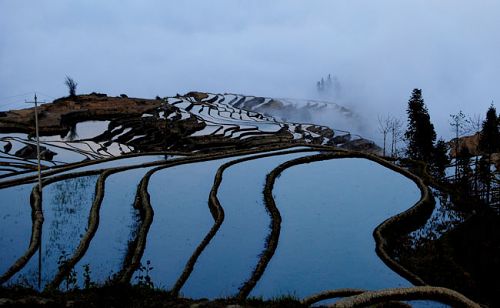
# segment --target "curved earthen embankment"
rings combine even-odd
[[[98,223],[98,211],[104,195],[104,179],[111,174],[136,168],[141,168],[155,166],[165,164],[165,161],[157,161],[136,165],[119,167],[107,169],[99,169],[74,173],[70,173],[52,177],[43,180],[42,185],[45,186],[58,181],[84,176],[96,175],[102,173],[106,175],[100,177],[96,185],[96,198],[94,199],[89,218],[89,228],[79,245],[75,254],[65,262],[66,266],[63,267],[63,272],[60,272],[56,275],[57,281],[51,282],[50,286],[55,287],[60,284],[61,277],[65,277],[72,268],[81,258],[86,251],[94,234],[97,229]],[[26,251],[5,273],[0,276],[0,285],[6,282],[21,269],[22,269],[35,253],[39,246],[43,222],[42,199],[38,191],[38,185],[35,185],[32,191],[30,199],[30,205],[32,209],[32,232],[29,245]],[[49,175],[52,175],[77,168],[118,159],[120,157],[115,157],[106,160],[85,162],[79,163],[52,171]],[[18,185],[32,182],[37,178],[33,177],[26,179],[17,179],[12,181],[5,187]],[[172,155],[173,152],[166,152],[162,153],[134,154],[126,157],[132,157],[144,155],[152,155],[156,154],[163,155]]]
[[[34,186],[30,197],[30,201],[32,222],[32,230],[29,244],[28,248],[24,254],[14,262],[5,273],[0,276],[0,285],[5,283],[27,263],[35,253],[39,247],[41,234],[42,226],[44,220],[43,213],[41,205],[41,199],[39,194],[34,194],[33,191],[39,190],[38,185]]]
[[[85,167],[93,165],[117,160],[143,156],[160,155],[177,155],[189,157],[195,156],[226,155],[223,157],[228,157],[227,155],[237,156],[239,153],[246,154],[249,150],[253,153],[277,150],[302,146],[320,149],[330,150],[335,147],[312,144],[304,142],[299,142],[280,144],[279,142],[271,143],[269,144],[262,144],[257,147],[248,147],[252,150],[233,148],[222,148],[215,150],[212,149],[210,154],[200,151],[199,153],[172,151],[149,152],[139,153],[129,153],[118,156],[94,160],[83,161],[64,165],[47,168],[46,170],[42,168],[42,177],[44,178],[68,171],[78,168]],[[37,182],[37,174],[32,174],[25,177],[1,181],[0,182],[0,189],[22,184],[33,183]]]
[[[205,156],[192,157],[176,161],[161,161],[130,166],[126,166],[107,169],[102,172],[96,184],[96,192],[92,207],[90,211],[87,232],[82,238],[72,257],[65,261],[59,270],[55,277],[47,287],[49,289],[56,289],[83,256],[89,247],[90,243],[98,228],[100,207],[104,196],[105,184],[105,179],[109,176],[116,173],[139,168],[143,168],[161,164],[161,166],[147,173],[140,182],[136,195],[134,206],[140,214],[141,220],[136,237],[131,242],[123,264],[122,270],[116,275],[114,282],[119,283],[127,283],[131,278],[135,270],[139,267],[141,258],[145,247],[146,238],[154,215],[153,209],[150,203],[147,188],[150,176],[158,170],[182,164],[190,163],[194,161],[198,161],[200,157],[205,158]],[[50,183],[72,177],[83,176],[82,173],[57,176],[50,179]],[[97,174],[98,170],[84,172],[84,175]]]
[[[142,179],[138,187],[134,204],[134,208],[139,212],[141,220],[137,233],[137,235],[129,244],[129,248],[124,260],[122,268],[117,274],[113,280],[114,283],[121,284],[127,284],[131,279],[133,274],[140,265],[140,261],[144,251],[148,232],[153,220],[154,211],[150,203],[150,197],[147,188],[150,176],[152,174],[150,170]]]
[[[172,161],[159,161],[130,166],[126,166],[106,169],[99,169],[74,173],[70,173],[52,177],[53,178],[44,179],[42,185],[45,186],[54,182],[77,177],[95,175],[106,172],[107,176],[111,174],[136,168],[154,167],[163,164],[165,168],[173,165],[205,161],[233,156],[249,154],[253,154],[261,152],[286,149],[299,146],[295,144],[291,145],[289,144],[284,146],[270,146],[257,149],[239,151],[223,152],[212,154],[187,155],[184,153],[187,157],[183,159]],[[0,276],[0,285],[6,282],[21,269],[22,269],[35,253],[39,247],[40,243],[43,220],[42,201],[36,184],[32,191],[30,199],[30,205],[32,209],[32,231],[28,248],[24,254],[14,262],[5,273]],[[75,264],[79,261],[86,251],[95,232],[91,227],[88,231],[80,243],[75,254],[66,262],[67,266],[62,267],[64,272],[58,272],[57,277],[58,281],[54,281],[50,284],[53,288],[56,283],[70,271]],[[101,199],[98,203],[95,198],[91,211],[89,218],[89,226],[94,225],[96,230],[98,226],[98,209],[104,193],[104,176],[96,185],[96,196]],[[50,172],[43,176],[52,175],[77,168],[118,159],[125,157],[114,157],[106,160],[83,162],[59,168]],[[33,176],[27,178],[12,180],[5,187],[29,183],[33,182],[37,179]],[[144,155],[174,155],[178,152],[156,152],[154,153],[137,153],[125,156],[128,157],[134,157]],[[131,255],[141,254],[140,249]],[[326,148],[328,147],[314,146],[316,148]]]
[[[455,307],[480,308],[481,306],[460,293],[453,290],[441,287],[421,286],[405,288],[386,289],[377,291],[369,291],[342,299],[334,304],[330,305],[330,307],[342,308],[361,307],[366,307],[391,301],[431,300],[436,301]]]
[[[61,166],[57,166],[49,168],[44,172],[42,168],[42,177],[57,175],[59,173],[69,171],[74,169],[93,165],[107,162],[122,159],[137,157],[141,156],[164,155],[174,155],[191,156],[194,154],[185,152],[165,151],[167,152],[160,152],[138,153],[126,154],[119,156],[111,157],[97,160],[81,161],[83,162],[72,163]],[[37,182],[37,174],[33,174],[22,178],[13,179],[0,182],[0,189],[22,184],[33,183]]]
[[[90,242],[98,227],[99,211],[101,202],[104,195],[104,179],[111,174],[132,169],[155,166],[165,164],[165,161],[157,161],[142,164],[104,169],[99,169],[65,174],[51,177],[43,180],[42,185],[45,186],[55,182],[72,178],[101,174],[101,176],[96,184],[96,193],[89,218],[88,230],[82,239],[76,251],[71,258],[67,260],[59,272],[56,276],[55,280],[50,283],[49,287],[54,288],[58,286],[84,254],[88,248]],[[38,190],[38,185],[35,185],[32,191],[30,199],[32,210],[32,233],[29,246],[25,254],[18,259],[0,278],[0,285],[9,280],[13,275],[23,268],[35,253],[39,246],[43,222],[42,199]],[[97,162],[91,162],[89,163],[81,163],[78,167],[94,164]],[[58,170],[58,172],[66,171],[67,169],[62,170]],[[166,155],[171,155],[169,154],[162,153]]]
[[[142,221],[135,239],[130,242],[129,248],[122,268],[113,281],[115,283],[128,283],[132,277],[133,273],[139,268],[141,259],[145,249],[147,236],[153,217],[153,208],[150,202],[150,197],[147,188],[151,176],[158,171],[167,168],[180,165],[207,161],[243,155],[248,155],[271,151],[282,150],[304,145],[292,145],[288,144],[283,146],[271,146],[248,150],[223,152],[212,154],[193,155],[193,156],[180,160],[164,162],[162,165],[147,172],[139,185],[135,205],[141,213],[141,217]],[[212,213],[219,214],[213,210],[214,205],[209,205]],[[318,147],[322,149],[333,149],[326,147]]]
[[[99,209],[104,193],[104,182],[106,177],[114,173],[132,169],[156,166],[160,167],[150,171],[149,176],[160,169],[182,164],[206,161],[241,155],[257,154],[263,152],[282,150],[303,146],[302,144],[288,144],[279,146],[268,146],[255,149],[238,151],[223,151],[213,154],[199,154],[173,161],[163,161],[151,162],[137,165],[87,171],[62,175],[44,180],[44,186],[54,182],[75,177],[102,174],[96,185],[96,195],[89,217],[89,228],[72,257],[64,265],[49,286],[53,288],[58,286],[62,280],[85,253],[97,229],[99,221]],[[143,213],[142,222],[136,237],[133,241],[126,259],[131,261],[126,261],[117,281],[129,281],[133,273],[140,264],[140,260],[143,254],[148,230],[152,220],[152,209],[147,191],[147,182],[143,179],[138,189],[135,206]],[[13,266],[0,278],[3,284],[26,264],[36,251],[39,246],[43,216],[41,206],[41,197],[34,188],[31,199],[33,222],[32,234],[29,247],[25,254],[15,262]],[[320,151],[339,151],[341,154],[347,152],[327,146],[315,145],[308,145],[309,149],[297,150],[293,152]],[[221,212],[217,207],[215,199],[211,198],[209,205],[211,212],[219,216]],[[281,152],[263,154],[262,157],[286,154]],[[80,164],[71,168],[94,164],[98,162],[90,162]],[[208,242],[200,247],[199,255]],[[172,154],[172,152],[162,152],[157,154]],[[142,154],[133,154],[132,156],[138,156]],[[56,172],[66,171],[61,169]],[[270,242],[271,238],[265,242]],[[111,160],[120,158],[111,158]]]
[[[302,305],[310,306],[318,302],[325,300],[339,298],[348,297],[361,294],[367,291],[363,289],[358,289],[347,288],[343,289],[327,290],[312,295],[305,298],[301,300]]]
[[[269,157],[274,156],[298,153],[317,152],[317,149],[299,149],[297,150],[292,150],[273,153],[268,153],[237,159],[226,163],[220,166],[217,171],[214,179],[214,183],[211,189],[208,202],[210,210],[214,220],[214,224],[213,225],[202,241],[197,247],[186,264],[184,270],[172,289],[171,292],[174,296],[178,295],[180,290],[190,276],[199,257],[212,239],[216,234],[223,222],[224,218],[224,211],[217,196],[218,190],[222,181],[224,171],[231,166],[247,161]]]
[[[349,151],[340,151],[332,153],[316,155],[298,158],[284,163],[279,166],[270,172],[267,177],[264,189],[264,200],[267,208],[271,215],[271,231],[266,243],[266,247],[250,279],[243,285],[237,297],[240,300],[245,299],[249,294],[263,274],[268,264],[275,252],[279,239],[281,224],[281,217],[279,211],[276,206],[272,193],[276,179],[284,170],[297,165],[332,159],[347,158],[361,158],[368,159],[401,174],[415,182],[421,192],[421,197],[419,201],[409,209],[386,220],[375,229],[373,235],[376,242],[376,252],[386,265],[399,274],[413,283],[419,285],[425,285],[422,279],[405,268],[395,261],[388,253],[388,238],[391,232],[395,232],[399,228],[406,228],[406,224],[417,216],[427,216],[431,214],[434,207],[434,199],[429,189],[420,178],[406,170],[383,159],[375,155],[365,153]]]
[[[99,223],[99,218],[100,210],[105,190],[105,181],[108,176],[122,170],[107,170],[102,172],[97,181],[95,187],[95,196],[90,211],[88,220],[87,231],[82,237],[78,246],[72,256],[72,257],[64,261],[60,266],[58,272],[50,283],[46,286],[45,290],[56,290],[59,286],[69,274],[74,267],[81,259],[87,250],[97,230]]]
[[[24,254],[14,262],[14,263],[0,278],[0,285],[7,281],[21,269],[22,269],[35,253],[38,249],[40,245],[43,221],[44,221],[42,205],[42,197],[39,192],[39,186],[35,185],[32,190],[30,197],[30,205],[32,209],[32,231],[30,241],[28,248]],[[79,175],[69,174],[65,174],[55,178],[46,179],[42,181],[42,186],[45,186],[57,181],[63,180],[75,177],[92,175],[96,174],[91,171],[85,171],[77,174]]]

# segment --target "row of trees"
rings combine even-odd
[[[404,140],[403,128],[403,122],[399,119],[390,115],[384,117],[378,116],[379,131],[383,137],[383,156],[389,155],[392,157],[396,157],[398,154],[398,146],[400,142]],[[390,149],[390,153],[388,152]]]
[[[499,130],[500,119],[492,103],[487,112],[485,120],[481,122],[480,117],[468,118],[461,112],[451,116],[450,124],[455,133],[455,138],[452,151],[455,165],[455,175],[452,183],[467,197],[472,194],[480,198],[488,205],[499,200],[492,200],[491,191],[493,187],[498,188],[498,183],[494,183],[496,178],[492,168],[492,155],[500,151],[500,134]],[[407,143],[406,153],[409,158],[429,162],[436,177],[445,180],[445,171],[450,163],[447,143],[442,139],[435,143],[436,134],[422,96],[422,90],[414,89],[408,104],[408,124],[405,136]],[[469,149],[465,143],[462,147],[459,137],[471,129],[478,133],[479,141],[474,153],[470,153]],[[474,165],[470,162],[474,154],[475,160]]]
[[[316,82],[316,87],[318,94],[335,98],[339,98],[340,97],[341,89],[341,85],[337,77],[330,74],[329,73],[326,79],[322,77],[319,81]]]
[[[474,194],[489,204],[498,201],[493,199],[492,189],[498,190],[498,180],[491,168],[493,154],[500,152],[500,116],[498,116],[495,108],[492,103],[486,114],[486,118],[482,121],[481,116],[467,117],[461,112],[451,116],[450,124],[456,136],[452,143],[451,155],[455,160],[455,173],[452,183],[465,194]],[[387,139],[390,139],[390,156],[398,156],[398,142],[405,140],[406,146],[404,154],[411,159],[429,162],[434,176],[444,181],[447,180],[445,174],[446,168],[450,166],[451,158],[448,154],[450,148],[447,142],[442,139],[436,140],[436,133],[422,95],[422,89],[414,89],[408,102],[407,112],[408,120],[406,130],[403,134],[403,123],[398,119],[390,116],[379,118],[379,130],[383,136],[383,156],[387,155]],[[479,139],[479,143],[474,153],[470,153],[468,147],[460,145],[460,137],[468,133],[475,134]],[[470,161],[474,156],[474,162]]]

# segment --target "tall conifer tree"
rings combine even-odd
[[[483,123],[479,141],[479,148],[483,153],[484,155],[482,159],[483,163],[481,171],[481,177],[483,182],[486,186],[486,203],[489,204],[490,202],[490,194],[492,187],[491,188],[492,173],[490,169],[491,159],[492,154],[500,151],[500,134],[498,124],[498,119],[495,107],[491,104],[487,112],[485,121]]]
[[[408,143],[407,152],[408,157],[419,160],[430,161],[433,155],[434,149],[434,142],[436,139],[436,134],[422,96],[422,89],[414,89],[408,103],[407,113],[408,115],[408,123],[407,130],[405,133],[405,137]]]
[[[482,152],[489,155],[500,151],[500,134],[498,124],[498,120],[495,107],[492,104],[487,111],[486,118],[482,125],[482,130],[480,134],[479,147]]]

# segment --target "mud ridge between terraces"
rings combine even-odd
[[[301,302],[305,305],[311,305],[319,301],[329,299],[341,297],[346,297],[328,307],[346,308],[355,307],[363,307],[374,306],[378,304],[396,301],[427,300],[437,301],[455,307],[470,307],[479,308],[481,306],[458,292],[453,290],[441,287],[421,286],[416,287],[385,289],[377,291],[367,291],[352,289],[344,289],[325,291],[306,298]]]
[[[38,185],[34,185],[30,198],[31,213],[32,223],[32,230],[29,244],[27,249],[24,254],[15,261],[13,265],[11,265],[5,273],[0,276],[0,285],[5,283],[27,263],[35,253],[39,246],[41,234],[42,225],[44,220],[43,213],[41,206],[41,199],[39,194],[35,194],[34,191],[37,190],[38,192]]]
[[[68,266],[63,266],[64,272],[67,274],[71,269],[81,258],[86,251],[94,234],[97,229],[98,221],[98,213],[104,194],[104,179],[111,174],[132,169],[154,166],[165,163],[165,161],[157,161],[143,164],[105,169],[99,169],[59,175],[43,180],[42,185],[45,186],[55,182],[72,178],[95,175],[105,173],[105,177],[100,177],[96,185],[95,196],[89,217],[89,231],[91,231],[90,227],[94,224],[96,229],[92,232],[87,232],[82,239],[77,249],[77,253],[65,262]],[[29,246],[25,254],[18,259],[0,278],[0,285],[6,282],[16,273],[23,268],[35,253],[40,244],[43,220],[42,197],[39,192],[38,185],[34,185],[30,198],[30,203],[32,210],[32,232]],[[83,163],[81,166],[91,165],[92,164]],[[24,184],[26,182],[22,181],[16,185]],[[58,170],[59,173],[69,169]],[[50,284],[53,287],[58,287],[52,284],[56,281]],[[59,272],[57,276],[61,275],[65,275]],[[101,200],[97,200],[98,196]],[[74,264],[71,266],[68,264]]]
[[[337,298],[348,297],[358,295],[368,291],[363,289],[344,288],[343,289],[327,290],[320,292],[304,298],[300,301],[303,305],[310,306],[316,303],[324,300]]]
[[[134,208],[140,212],[141,223],[138,229],[137,235],[133,241],[129,244],[129,248],[124,260],[121,271],[117,273],[116,277],[112,282],[119,284],[128,284],[134,273],[140,265],[140,263],[145,247],[148,233],[153,220],[154,212],[151,206],[148,192],[147,191],[147,187],[149,179],[149,176],[144,176],[138,187],[134,204]],[[147,174],[150,175],[149,171]]]
[[[30,197],[30,205],[32,209],[32,231],[30,241],[28,248],[24,254],[14,262],[14,263],[0,278],[0,285],[7,281],[21,269],[22,269],[35,253],[39,247],[41,239],[42,227],[44,221],[42,203],[42,197],[39,192],[39,187],[37,183],[33,188]],[[78,175],[70,174],[66,174],[56,177],[48,179],[44,179],[41,186],[45,186],[55,182],[76,177],[94,175],[97,173],[93,171],[78,172]]]
[[[145,223],[143,221],[137,236],[126,258],[132,261],[126,263],[115,281],[121,283],[129,282],[133,273],[137,270],[145,248],[147,234],[153,218],[153,210],[151,206],[147,189],[148,180],[152,174],[158,170],[178,165],[200,162],[242,155],[257,154],[263,152],[289,149],[295,147],[306,147],[310,149],[297,150],[293,152],[322,151],[336,151],[332,154],[322,154],[300,158],[283,164],[271,172],[267,177],[264,193],[267,208],[267,201],[274,202],[272,195],[272,187],[268,186],[270,182],[270,176],[274,173],[274,179],[286,168],[299,164],[328,159],[354,157],[365,158],[375,161],[408,177],[413,180],[417,179],[422,195],[431,196],[427,188],[420,179],[402,168],[394,165],[374,155],[348,151],[328,146],[301,144],[288,144],[283,146],[268,146],[250,150],[223,152],[212,154],[198,154],[186,158],[169,161],[158,161],[137,165],[95,170],[66,174],[44,180],[44,185],[65,179],[82,176],[95,175],[106,172],[108,176],[113,173],[138,168],[160,166],[149,171],[141,181],[137,192],[135,206],[140,207],[148,213],[142,220],[151,220]],[[31,195],[32,217],[33,222],[32,233],[29,248],[23,256],[18,259],[0,279],[1,284],[7,281],[28,262],[39,246],[43,219],[41,204],[41,198],[35,185]],[[420,279],[406,270],[390,257],[385,251],[384,228],[400,221],[400,215],[407,213],[404,217],[408,217],[416,213],[425,202],[424,197],[410,209],[385,221],[374,232],[377,244],[377,253],[392,269],[406,277],[405,271],[415,278]],[[251,277],[240,289],[238,298],[246,298],[262,275],[277,246],[278,233],[272,231],[266,242],[266,250],[255,269]],[[93,236],[89,231],[84,237],[76,252],[68,262],[68,266],[64,267],[64,271],[72,270],[70,264],[76,264],[85,253]],[[215,194],[210,193],[209,206],[213,215],[217,216],[221,213],[216,209],[218,202]],[[94,223],[96,231],[98,224],[98,209],[93,208],[99,204],[94,199],[92,211],[96,214],[89,215],[89,225]],[[100,181],[102,185],[96,184],[96,196],[104,196],[104,178],[101,174]],[[218,180],[220,185],[223,170],[218,170],[219,180],[215,179],[213,188]],[[285,152],[263,154],[262,157],[285,154]],[[201,249],[198,256],[210,240],[205,244],[200,244]],[[271,223],[275,231],[276,219]],[[64,277],[64,273],[59,272],[58,276]],[[192,271],[187,264],[185,270]],[[197,258],[196,251],[192,257]],[[392,262],[397,266],[391,267]],[[276,212],[268,209],[270,213]],[[153,155],[149,153],[145,155]]]
[[[164,155],[175,155],[192,156],[192,153],[167,151],[165,152],[156,152],[140,153],[126,154],[119,156],[101,159],[91,160],[68,164],[49,168],[44,172],[42,172],[42,177],[52,176],[62,172],[69,171],[74,169],[107,162],[117,160],[123,159],[143,156]],[[32,175],[21,178],[2,181],[0,183],[0,189],[22,184],[35,183],[37,179],[37,174]]]
[[[129,166],[118,167],[105,169],[100,169],[71,173],[56,176],[43,180],[42,185],[45,186],[58,181],[73,178],[100,174],[107,171],[107,175],[136,168],[142,168],[163,165],[167,167],[180,163],[184,164],[188,163],[240,155],[257,153],[261,151],[265,151],[285,149],[303,145],[285,145],[287,146],[267,147],[253,150],[239,151],[227,153],[208,154],[198,155],[192,158],[189,156],[185,158],[171,161],[159,161]],[[42,197],[39,193],[38,189],[38,185],[35,185],[31,193],[30,200],[30,205],[32,209],[32,229],[29,246],[25,253],[14,262],[5,273],[0,276],[0,286],[6,282],[21,269],[23,268],[36,252],[40,244],[41,239],[42,225],[44,220],[42,206]],[[62,167],[52,171],[48,174],[52,175],[77,168],[118,159],[121,157],[115,157],[103,160],[78,163],[67,167]],[[81,258],[78,254],[84,255],[92,238],[90,234],[83,237],[90,242],[86,244],[80,243],[78,253],[73,255],[66,263],[69,264],[73,263],[76,264]],[[9,182],[9,185],[3,186],[0,183],[0,188],[2,188],[34,182],[37,177],[27,177],[29,178],[17,179]],[[128,155],[126,158],[145,155],[170,155],[174,152],[157,152],[153,153]],[[102,185],[96,185],[96,196],[104,196],[104,181]],[[92,217],[92,214],[89,218],[89,224],[95,224],[97,229],[98,221],[98,215]],[[72,267],[65,266],[64,271],[70,271]],[[92,206],[97,205],[95,199]],[[57,275],[64,275],[60,273]]]
[[[296,150],[292,150],[273,153],[269,153],[237,159],[226,163],[220,166],[217,171],[214,179],[214,183],[211,189],[208,202],[209,208],[213,217],[214,221],[213,225],[202,241],[197,247],[185,266],[184,270],[172,289],[171,292],[173,295],[177,296],[180,290],[190,276],[199,257],[212,239],[215,236],[223,222],[224,218],[224,211],[217,196],[218,190],[222,181],[224,171],[231,166],[244,162],[252,160],[275,156],[297,153],[317,152],[317,149],[298,149]]]
[[[212,154],[196,155],[186,158],[173,161],[168,161],[163,163],[158,167],[148,171],[141,180],[138,189],[135,206],[140,212],[142,221],[136,238],[132,241],[125,258],[124,264],[121,271],[117,275],[113,282],[119,284],[124,283],[128,283],[132,277],[133,273],[139,268],[141,259],[143,255],[150,226],[153,220],[154,212],[153,208],[150,202],[150,196],[147,190],[150,178],[155,172],[167,168],[187,164],[243,155],[258,154],[256,153],[286,149],[305,145],[286,145],[282,146],[272,146],[249,150],[225,152]],[[310,148],[332,149],[331,147],[317,146],[313,146]]]
[[[245,299],[249,294],[263,274],[268,264],[275,252],[279,239],[281,224],[281,217],[272,194],[276,178],[285,170],[289,168],[297,165],[332,159],[347,158],[361,158],[370,160],[401,174],[414,182],[419,188],[421,192],[421,198],[411,208],[388,219],[378,226],[373,233],[376,243],[376,252],[386,265],[399,274],[414,284],[419,285],[426,285],[422,279],[405,268],[392,258],[387,251],[387,241],[386,237],[390,232],[402,227],[410,219],[415,216],[425,215],[434,208],[434,199],[429,189],[424,183],[422,179],[406,170],[379,157],[371,154],[351,151],[338,151],[338,152],[327,154],[321,154],[299,158],[283,163],[269,173],[266,178],[266,183],[264,189],[264,198],[266,206],[272,217],[271,227],[272,229],[269,237],[267,241],[265,250],[250,279],[245,283],[237,297],[240,300]]]
[[[58,272],[50,283],[46,286],[46,290],[57,289],[59,286],[69,274],[74,267],[81,259],[87,251],[94,236],[98,228],[100,216],[100,210],[105,191],[105,179],[112,174],[124,171],[121,167],[120,169],[109,169],[101,173],[96,183],[95,190],[95,196],[90,211],[88,220],[87,231],[81,239],[79,244],[71,258],[65,260],[59,268]],[[61,179],[54,178],[50,180],[57,181]],[[136,168],[140,168],[138,165]]]

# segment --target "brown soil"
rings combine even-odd
[[[61,98],[49,104],[44,104],[39,106],[39,126],[41,135],[66,135],[71,127],[75,122],[89,120],[108,119],[118,117],[141,115],[149,110],[155,109],[162,104],[161,100],[115,97],[111,97],[95,94]],[[0,119],[0,132],[4,133],[13,132],[22,132],[30,134],[34,134],[34,107],[25,109],[7,111]]]
[[[469,136],[460,137],[458,141],[458,150],[459,154],[463,148],[467,148],[470,154],[474,156],[482,155],[478,148],[479,143],[480,133],[476,133],[475,135]],[[455,158],[457,153],[456,148],[457,148],[456,139],[452,139],[449,143],[450,149],[450,157]],[[494,153],[492,156],[492,161],[495,165],[497,170],[500,170],[500,153]]]

